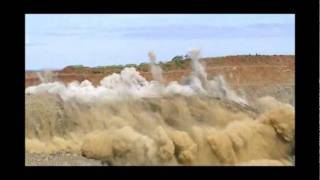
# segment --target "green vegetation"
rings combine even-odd
[[[141,63],[137,66],[135,66],[138,71],[148,72],[149,70],[149,64],[147,63]]]
[[[137,71],[142,72],[150,72],[150,62],[143,62],[145,63],[135,64],[118,65],[100,66],[94,67],[92,68],[81,65],[74,65],[68,66],[63,70],[67,73],[71,73],[88,74],[92,73],[98,75],[106,75],[114,73],[120,73],[124,68],[129,67],[134,67]],[[178,70],[185,70],[190,68],[191,59],[188,55],[182,56],[183,55],[178,55],[173,57],[170,61],[158,61],[158,65],[162,68],[163,72]],[[202,58],[206,63],[209,66],[221,65],[224,61],[223,60],[225,59],[240,58],[243,64],[244,63],[250,64],[254,61],[259,61],[256,59],[268,58],[269,56],[256,53],[244,55],[238,55],[221,57],[207,58]],[[269,55],[272,57],[276,56],[283,57],[294,58],[294,55]]]
[[[67,68],[71,68],[77,71],[78,72],[90,71],[95,74],[103,74],[116,73],[120,72],[123,68],[129,67],[133,67],[142,72],[149,72],[150,68],[149,63],[141,63],[139,64],[133,64],[119,65],[99,66],[92,68],[88,68],[82,65],[73,65],[65,67]],[[190,58],[186,55],[185,56],[181,55],[177,55],[172,58],[171,61],[165,62],[159,61],[158,65],[159,64],[163,70],[164,71],[169,71],[175,69],[185,69],[190,66],[189,65]]]
[[[72,65],[67,67],[74,68],[84,68],[84,66],[82,65]]]
[[[184,57],[182,56],[175,56],[174,59],[173,57],[171,61],[179,61],[184,60]]]
[[[123,67],[136,67],[138,65],[134,64],[127,64]]]
[[[175,65],[178,69],[181,69],[182,67],[183,62],[184,58],[183,56],[176,56],[170,61],[173,61]]]
[[[111,66],[98,66],[95,68],[109,68]]]
[[[170,70],[171,68],[171,64],[169,63],[165,63],[162,67],[163,70],[166,71]]]

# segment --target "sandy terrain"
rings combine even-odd
[[[101,162],[99,161],[85,158],[85,157],[74,154],[66,153],[60,153],[51,155],[33,154],[29,153],[25,153],[25,165],[28,166],[102,166]]]

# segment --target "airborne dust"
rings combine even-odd
[[[162,75],[162,70],[156,61],[156,55],[152,51],[148,54],[151,62],[150,67],[153,77],[153,81],[148,81],[133,68],[125,68],[118,74],[112,74],[101,80],[100,85],[94,87],[90,81],[74,82],[67,85],[57,81],[49,81],[39,74],[42,84],[26,88],[26,102],[25,106],[26,114],[26,151],[30,153],[53,154],[59,152],[68,152],[99,160],[108,165],[293,165],[295,137],[295,110],[291,105],[282,103],[271,97],[264,97],[249,103],[230,88],[222,76],[218,76],[209,81],[205,68],[199,61],[200,50],[192,50],[188,53],[191,60],[192,72],[189,77],[180,82],[174,81],[166,83]]]

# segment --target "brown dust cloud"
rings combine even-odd
[[[236,92],[230,88],[222,76],[218,76],[208,80],[205,68],[199,61],[200,51],[195,49],[189,51],[192,71],[189,77],[180,82],[174,81],[165,84],[161,68],[156,61],[156,56],[154,52],[149,53],[151,71],[154,79],[149,82],[144,78],[133,68],[125,68],[118,74],[112,74],[101,80],[100,85],[94,87],[90,81],[73,82],[66,85],[58,81],[44,81],[38,85],[25,88],[25,148],[28,153],[52,154],[60,152],[74,153],[92,159],[100,160],[107,165],[196,165],[224,166],[245,165],[294,165],[295,127],[295,111],[293,106],[278,101],[274,98],[269,96],[257,99],[253,102],[248,102],[245,98],[238,96]]]

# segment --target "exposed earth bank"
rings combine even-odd
[[[280,55],[268,56],[258,55],[254,56],[231,56],[211,58],[203,58],[199,61],[205,66],[209,79],[217,75],[222,75],[232,88],[236,90],[241,95],[250,100],[269,95],[274,97],[280,101],[294,105],[295,58],[293,55]],[[77,80],[78,81],[88,80],[97,86],[104,77],[113,73],[118,73],[125,67],[132,66],[136,68],[140,73],[144,77],[148,80],[152,80],[152,76],[148,64],[144,63],[138,65],[115,66],[95,67],[69,66],[59,71],[55,71],[48,75],[47,76],[52,79],[67,83]],[[190,66],[190,60],[186,59],[187,60],[173,60],[165,63],[159,62],[163,70],[163,76],[166,82],[174,81],[178,81],[189,75],[191,71]],[[25,81],[25,86],[38,85],[41,81],[36,72],[26,72]]]

